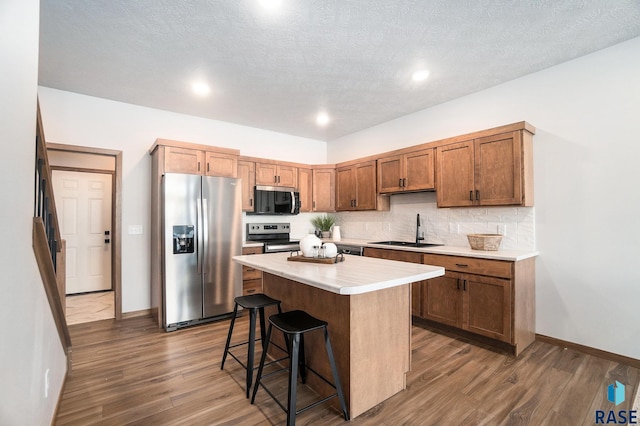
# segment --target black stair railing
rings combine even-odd
[[[57,254],[60,249],[60,234],[51,179],[51,170],[49,166],[48,161],[45,142],[42,133],[41,123],[38,123],[36,134],[36,153],[35,176],[35,190],[34,217],[40,218],[43,221],[54,269],[57,267]]]

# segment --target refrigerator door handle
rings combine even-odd
[[[196,227],[197,229],[197,242],[196,246],[197,254],[196,258],[197,262],[197,274],[202,275],[202,263],[204,246],[203,245],[203,226],[202,203],[202,199],[198,198],[196,201],[197,219]]]
[[[208,200],[204,198],[202,200],[203,211],[202,216],[203,239],[202,248],[203,246],[202,260],[207,259],[208,254],[207,250],[209,243],[209,226],[208,219],[209,221],[208,208]],[[202,267],[202,262],[201,263],[201,269]]]

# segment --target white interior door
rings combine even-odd
[[[73,294],[112,289],[111,266],[112,180],[112,175],[108,174],[53,170],[52,175],[56,205],[62,238],[66,240],[66,294]]]

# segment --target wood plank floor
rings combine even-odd
[[[629,410],[640,379],[639,369],[537,341],[517,359],[495,351],[429,330],[423,325],[413,326],[412,333],[412,370],[407,378],[407,389],[348,423],[332,407],[320,406],[298,416],[298,424],[338,425],[342,424],[365,425],[586,425],[595,423],[595,410]],[[140,317],[119,321],[107,320],[71,326],[73,367],[62,394],[55,425],[103,424],[108,425],[282,425],[286,415],[262,389],[258,394],[255,405],[251,405],[244,395],[244,371],[233,359],[228,359],[224,371],[220,370],[220,361],[230,321],[226,320],[168,333],[158,328],[150,317]],[[617,407],[607,401],[606,388],[615,379],[626,385],[626,401]],[[240,338],[247,335],[248,321],[245,315],[237,320],[234,335]]]

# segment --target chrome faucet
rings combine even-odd
[[[417,246],[421,240],[424,240],[424,237],[421,237],[420,234],[420,216],[418,212],[417,217],[416,236],[416,240],[415,242]]]

